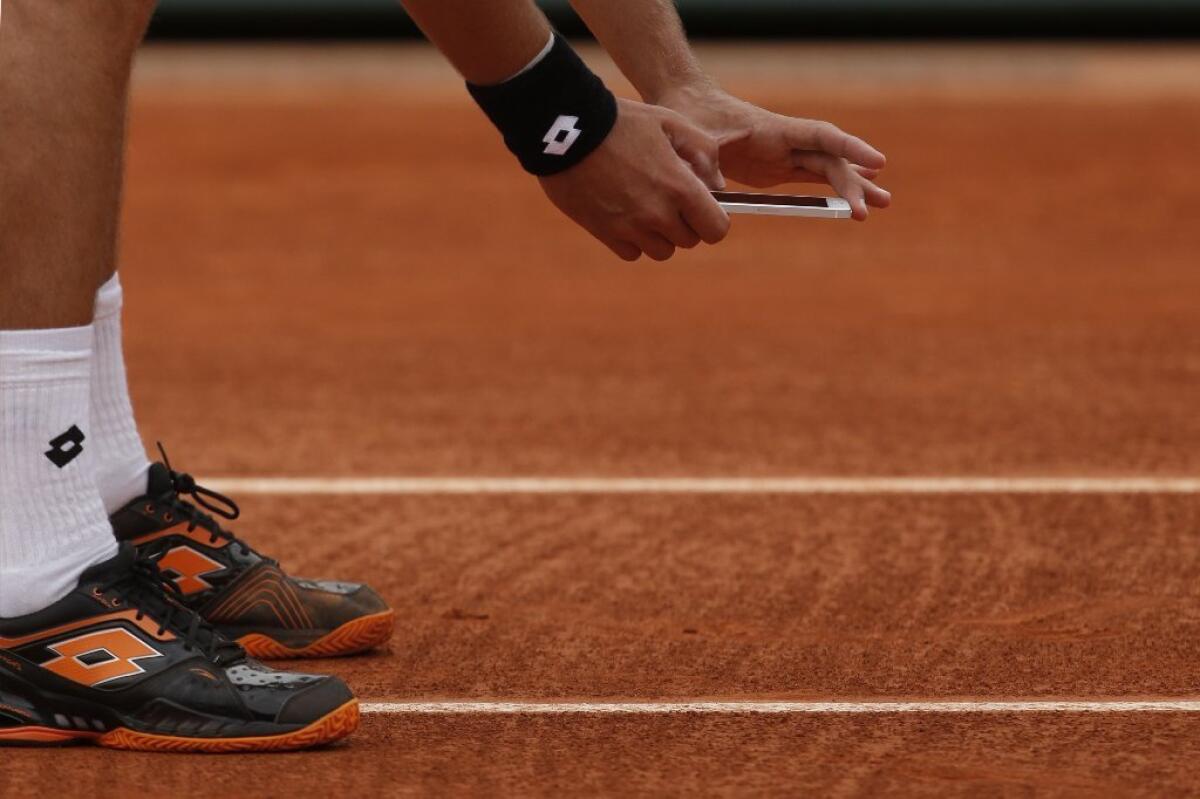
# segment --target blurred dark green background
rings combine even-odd
[[[1200,0],[924,0],[677,0],[692,36],[739,36],[871,38],[962,36],[995,38],[1032,37],[1178,38],[1200,36]],[[416,31],[394,0],[162,0],[151,35],[163,38],[383,38],[415,35]],[[559,27],[570,33],[584,32],[565,0],[543,0],[542,4]]]

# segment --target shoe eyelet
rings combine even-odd
[[[94,599],[107,607],[115,608],[122,606],[122,600],[117,597],[109,597],[102,593],[97,588],[93,588],[91,594]]]
[[[155,514],[155,506],[152,504],[146,504],[144,507],[144,511],[149,514]]]
[[[163,520],[168,523],[172,522],[174,518],[172,514],[168,512],[163,514]]]

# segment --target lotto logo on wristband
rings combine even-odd
[[[500,84],[486,85],[466,84],[470,93],[502,135],[506,145],[529,173],[540,176],[557,174],[578,164],[601,145],[616,124],[619,110],[616,98],[559,35],[555,34],[553,43],[542,57],[516,76]]]
[[[543,152],[548,155],[562,156],[566,154],[582,134],[582,130],[576,127],[579,118],[575,116],[560,115],[543,138],[543,142],[547,145]]]

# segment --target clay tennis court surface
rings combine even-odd
[[[1200,629],[1200,193],[1198,51],[1166,48],[710,48],[707,58],[730,87],[787,112],[833,119],[885,149],[896,206],[865,224],[741,218],[727,243],[665,264],[618,262],[560,218],[513,165],[446,69],[421,49],[150,50],[143,56],[134,105],[125,251],[129,365],[141,426],[184,469],[232,490],[245,511],[235,529],[299,574],[368,579],[398,607],[400,623],[390,652],[305,665],[345,675],[369,710],[356,738],[320,753],[226,758],[126,754],[84,749],[5,752],[0,795],[155,795],[374,796],[409,792],[1081,795],[1177,795],[1200,791]],[[604,478],[585,491],[517,478]],[[746,483],[664,483],[663,478],[736,478]],[[439,478],[442,482],[369,484],[356,479]],[[816,478],[842,479],[831,493]]]

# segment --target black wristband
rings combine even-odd
[[[506,144],[528,172],[541,177],[563,171],[580,162],[604,141],[617,120],[617,105],[615,97],[586,65],[563,38],[556,33],[552,47],[539,63],[502,84],[490,86],[467,85],[468,91],[503,136]]]

